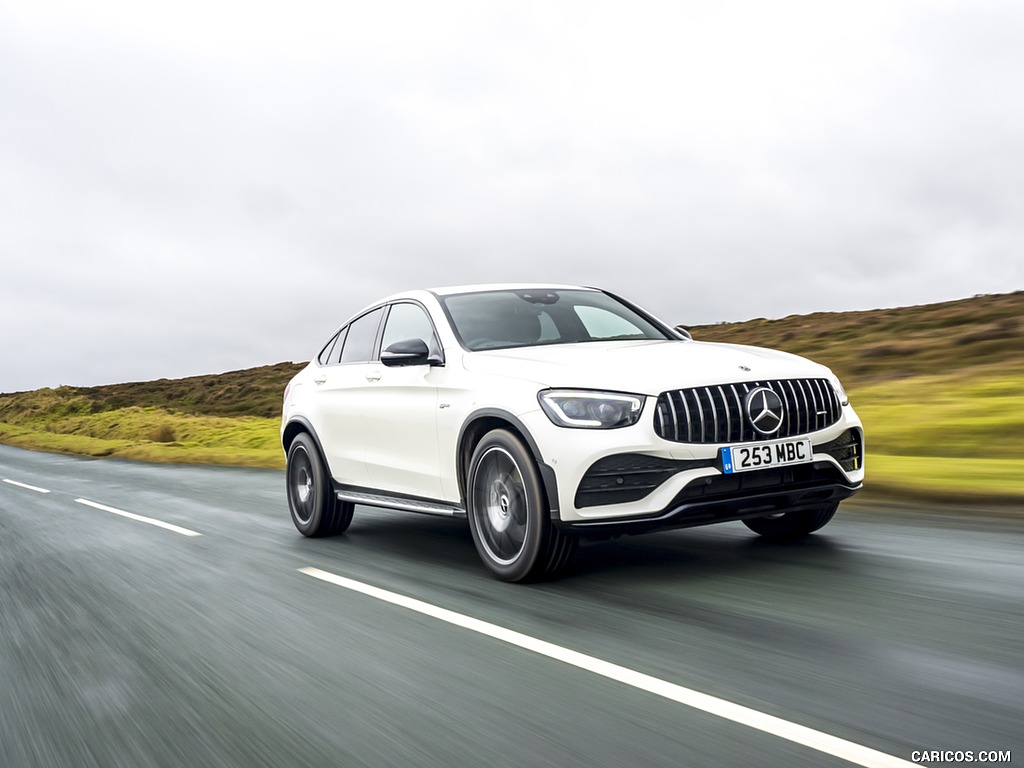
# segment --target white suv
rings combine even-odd
[[[496,576],[511,582],[554,575],[568,563],[581,537],[596,538],[737,520],[767,538],[803,537],[828,522],[841,500],[860,489],[863,479],[863,429],[838,379],[829,369],[794,355],[759,348],[698,342],[608,291],[573,286],[493,285],[410,291],[374,303],[343,325],[286,388],[282,424],[289,508],[297,529],[306,536],[334,535],[348,528],[356,504],[467,518],[479,556]]]

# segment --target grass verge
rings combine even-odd
[[[0,422],[0,442],[23,448],[88,457],[113,457],[156,462],[283,468],[284,462],[280,444],[278,419],[247,417],[238,418],[199,416],[168,412],[158,408],[139,408],[133,407],[42,423],[16,424]]]
[[[1009,504],[1020,505],[1024,500],[1024,459],[995,459],[910,456],[894,456],[869,453],[865,463],[867,481],[865,486],[867,495],[873,498],[893,498],[955,504]]]

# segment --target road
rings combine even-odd
[[[0,447],[0,764],[6,768],[79,766],[487,766],[795,766],[910,765],[919,750],[1009,751],[1022,762],[1024,710],[1024,523],[983,519],[973,521],[845,507],[826,529],[799,545],[767,545],[737,523],[623,539],[582,548],[564,579],[542,585],[508,585],[490,578],[477,558],[466,526],[459,521],[359,508],[347,535],[325,540],[304,540],[288,520],[281,472],[78,459]]]

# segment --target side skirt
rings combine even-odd
[[[378,507],[447,517],[466,518],[466,512],[463,508],[453,504],[403,496],[394,496],[381,493],[343,488],[336,491],[339,500],[367,506]]]

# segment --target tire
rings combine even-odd
[[[750,529],[768,540],[777,541],[790,541],[798,539],[820,529],[830,521],[838,509],[838,502],[813,510],[789,512],[774,516],[755,518],[743,520],[744,524]]]
[[[299,433],[288,448],[286,468],[287,496],[292,520],[299,532],[308,537],[322,537],[342,533],[348,528],[353,516],[354,504],[350,502],[343,502],[337,499],[317,446],[309,434]]]
[[[475,448],[470,464],[466,493],[469,523],[475,546],[484,564],[501,580],[515,582],[553,577],[565,568],[575,552],[577,538],[552,526],[548,506],[537,467],[532,455],[517,436],[505,429],[496,429],[486,434]]]

